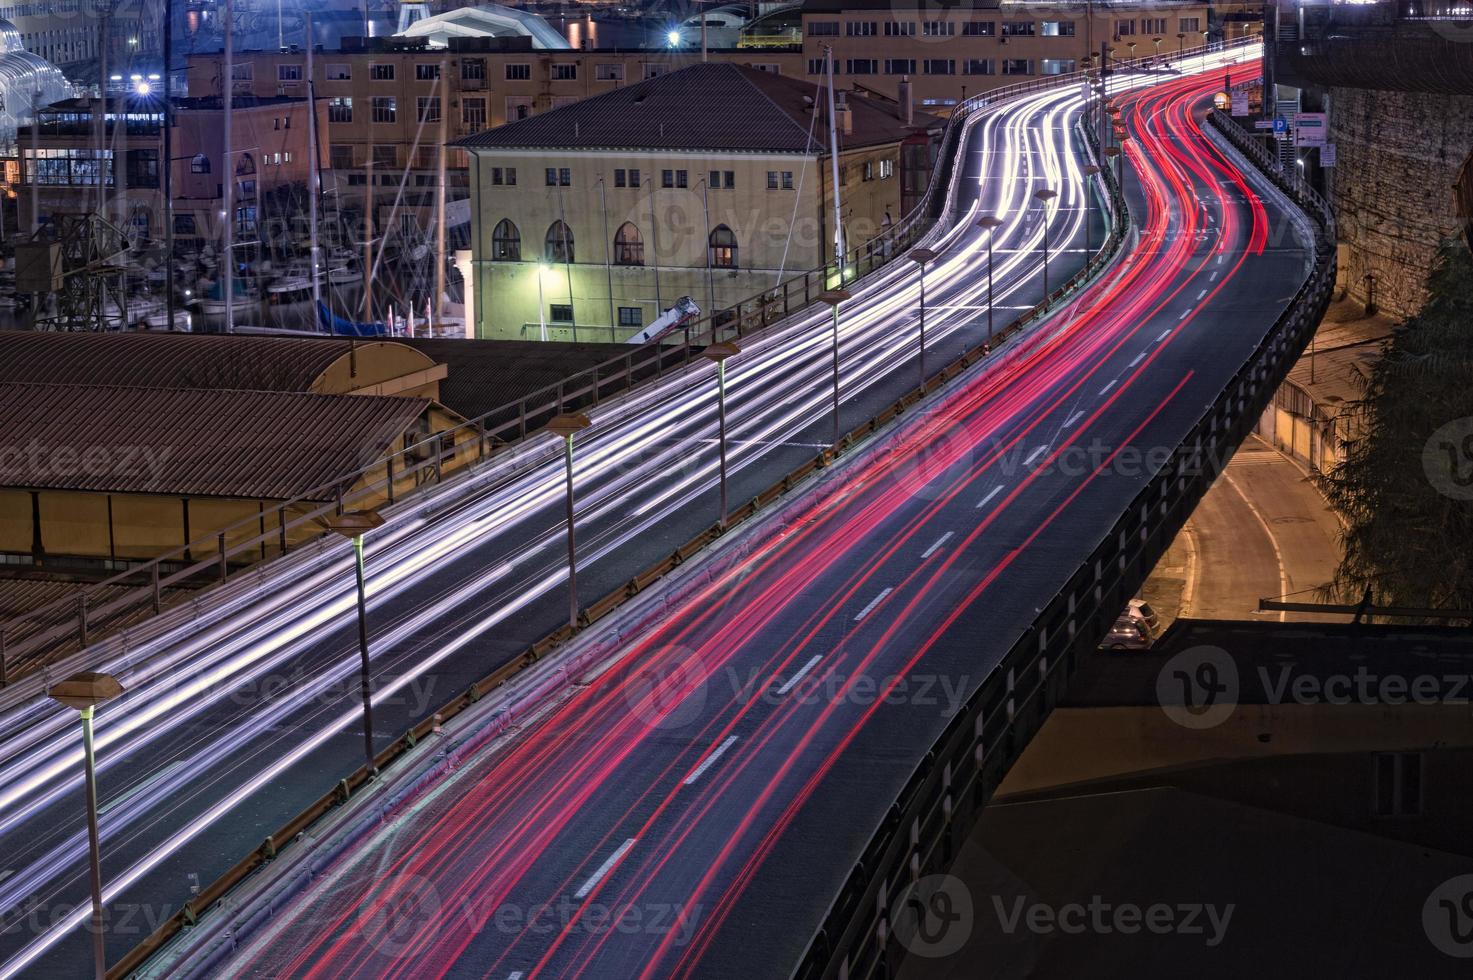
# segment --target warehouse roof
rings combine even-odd
[[[0,431],[6,432],[6,444],[0,451],[0,486],[28,488],[286,500],[302,496],[379,459],[432,403],[422,398],[223,390],[207,391],[136,387],[0,383]]]
[[[331,365],[356,347],[360,354],[372,347],[404,345],[309,337],[238,336],[132,332],[103,333],[94,332],[0,331],[0,382],[253,390],[258,391],[310,391]],[[421,353],[425,368],[435,363]]]
[[[476,418],[550,385],[634,351],[630,345],[611,343],[576,343],[438,338],[404,338],[403,343],[412,346],[448,367],[448,375],[440,383],[440,402],[466,418]]]
[[[823,126],[813,126],[813,114],[821,93],[812,83],[736,64],[712,62],[694,65],[459,140],[455,145],[472,149],[641,149],[751,152],[822,153],[826,145]],[[897,142],[939,122],[933,117],[916,112],[913,124],[906,126],[895,103],[846,92],[852,115],[852,131],[840,136],[842,149]]]

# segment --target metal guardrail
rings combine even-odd
[[[1098,250],[1079,271],[1046,298],[994,332],[992,341],[969,349],[873,417],[846,433],[835,448],[822,450],[750,500],[729,512],[725,530],[718,524],[710,526],[612,592],[579,610],[578,627],[562,626],[535,643],[515,659],[500,666],[406,732],[376,755],[373,768],[363,765],[265,839],[260,846],[183,904],[180,910],[109,969],[108,980],[127,978],[187,927],[194,924],[221,899],[297,840],[300,833],[350,800],[373,781],[374,776],[407,757],[411,750],[437,729],[587,629],[607,617],[723,537],[784,501],[792,492],[901,418],[907,411],[987,357],[991,348],[1020,333],[1098,275],[1119,253],[1129,221],[1125,200],[1111,168],[1103,168],[1100,175],[1109,193],[1110,231]],[[1104,163],[1092,126],[1079,127],[1097,162]]]
[[[1334,218],[1326,202],[1301,180],[1281,173],[1270,157],[1228,118],[1217,112],[1211,124],[1316,222],[1315,261],[1312,273],[1251,356],[1146,487],[953,719],[908,781],[851,872],[794,974],[800,980],[839,978],[858,980],[892,976],[906,951],[892,928],[892,910],[901,909],[922,876],[946,871],[982,809],[1065,690],[1078,658],[1092,650],[1167,548],[1232,452],[1252,429],[1260,413],[1314,332],[1330,300],[1335,274]]]
[[[84,647],[146,614],[162,612],[169,587],[224,583],[235,570],[287,554],[324,533],[323,520],[346,510],[380,507],[402,501],[427,485],[439,485],[448,475],[485,461],[505,447],[539,433],[547,421],[565,411],[586,410],[669,373],[685,371],[709,342],[757,336],[816,302],[819,294],[832,286],[859,281],[922,242],[942,216],[966,119],[979,110],[1031,93],[1083,84],[1087,71],[1034,79],[973,96],[960,103],[949,117],[940,142],[936,166],[920,203],[893,227],[850,252],[842,268],[833,264],[795,276],[723,313],[682,328],[679,346],[657,340],[421,441],[264,511],[0,624],[0,687],[42,668],[57,656]],[[1184,50],[1180,60],[1258,44],[1254,35],[1228,44],[1211,44]],[[1153,59],[1144,56],[1132,62],[1112,62],[1115,71],[1144,70]]]

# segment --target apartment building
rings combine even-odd
[[[826,110],[812,83],[740,65],[698,64],[464,139],[457,145],[471,153],[472,279],[476,301],[476,335],[483,338],[623,341],[687,295],[705,312],[728,309],[786,276],[821,266],[832,254],[834,212]],[[906,213],[928,181],[932,144],[942,121],[888,100],[843,91],[836,113],[844,238],[852,245],[868,240]]]
[[[32,227],[31,189],[36,184],[41,221],[56,215],[97,211],[105,193],[105,214],[128,231],[135,240],[160,239],[163,234],[162,160],[163,106],[156,98],[134,95],[107,98],[103,146],[96,145],[100,99],[71,99],[41,110],[37,125],[19,130],[20,183],[16,188],[22,227]],[[309,173],[307,103],[304,99],[238,97],[234,109],[234,161],[238,231],[243,240],[257,232],[258,200],[269,192],[292,184],[306,185]],[[225,176],[223,103],[217,98],[176,99],[173,166],[174,228],[180,253],[186,255],[222,238],[221,209]]]
[[[1156,0],[1083,3],[1017,2],[1010,0],[807,0],[803,7],[803,70],[810,78],[823,75],[827,50],[833,49],[835,80],[896,96],[901,78],[911,78],[919,105],[944,111],[966,97],[1031,78],[1075,71],[1086,56],[1099,53],[1102,45],[1117,59],[1157,55],[1170,61],[1178,49],[1202,44],[1209,28],[1208,4],[1199,0]]]

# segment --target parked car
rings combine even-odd
[[[1160,632],[1160,617],[1152,607],[1145,601],[1137,598],[1129,601],[1125,614],[1144,622],[1149,628],[1153,640]]]
[[[1123,613],[1116,621],[1107,635],[1100,643],[1100,648],[1112,651],[1143,650],[1150,647],[1153,637],[1149,627],[1144,621]]]

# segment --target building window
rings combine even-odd
[[[1035,26],[1033,21],[1009,21],[1003,23],[1002,35],[1005,37],[1011,37],[1034,36],[1035,32]]]
[[[878,73],[879,67],[879,61],[876,59],[849,59],[847,62],[847,73],[861,75],[874,74]]]
[[[1003,59],[1001,67],[1002,69],[1001,73],[1005,75],[1033,75],[1031,59]]]
[[[391,64],[370,64],[370,79],[376,81],[393,81],[395,78],[395,65]]]
[[[550,225],[545,237],[544,250],[544,257],[547,261],[557,263],[570,263],[574,261],[574,243],[571,231],[563,221],[557,220]]]
[[[1133,36],[1136,32],[1134,19],[1124,19],[1116,21],[1115,28],[1115,37]]]
[[[915,36],[915,22],[907,21],[908,22],[890,21],[885,23],[884,35],[888,37],[911,37]]]
[[[887,158],[879,160],[879,179],[888,179],[894,176],[894,160]]]
[[[735,176],[734,171],[719,171],[713,170],[709,172],[708,181],[708,186],[714,189],[734,189],[735,185]]]
[[[334,97],[328,101],[328,117],[330,123],[349,123],[353,121],[352,99],[348,97]]]
[[[618,325],[622,327],[637,327],[642,326],[643,321],[642,307],[618,307]]]
[[[351,65],[347,64],[327,64],[325,71],[325,79],[329,81],[349,81],[352,77]]]
[[[1179,32],[1186,33],[1200,33],[1200,17],[1183,17],[1179,18]]]
[[[398,166],[397,156],[398,146],[392,145],[375,145],[372,149],[373,162],[375,167],[394,168]]]
[[[647,63],[644,67],[643,76],[644,80],[653,79],[665,73],[665,66],[656,64],[651,64]]]
[[[922,35],[929,37],[949,37],[955,35],[955,23],[951,21],[923,21],[922,26]]]
[[[837,37],[840,33],[838,21],[817,21],[811,22],[807,26],[807,32],[809,36],[816,36]]]
[[[1166,33],[1166,28],[1167,22],[1165,18],[1147,18],[1142,21],[1142,32],[1148,35],[1162,35]]]
[[[995,36],[995,22],[989,21],[970,21],[963,24],[963,28],[962,32],[964,36],[970,36],[991,37]]]
[[[954,59],[925,59],[924,64],[924,73],[930,75],[949,75],[954,74],[955,67],[955,63]]]
[[[810,58],[808,61],[808,75],[823,75],[826,71],[826,62],[824,58]]]
[[[1076,61],[1072,59],[1040,59],[1038,66],[1040,75],[1057,75],[1073,73],[1076,69]]]
[[[440,121],[441,115],[441,101],[439,97],[419,97],[417,101],[418,120],[423,123],[436,122]]]
[[[793,171],[784,171],[781,173],[782,183],[782,189],[787,190],[794,190]]]
[[[685,170],[671,170],[667,169],[662,171],[662,187],[667,188],[688,188],[688,172]]]
[[[278,64],[277,69],[278,81],[287,82],[300,81],[303,76],[303,69],[301,64]]]
[[[524,63],[509,63],[505,65],[505,79],[509,81],[515,81],[530,80],[531,74],[531,68],[530,64]]]
[[[1048,36],[1071,37],[1075,36],[1075,23],[1071,21],[1043,21],[1041,27],[1041,36]]]
[[[1422,811],[1422,791],[1423,777],[1422,754],[1415,752],[1388,752],[1373,755],[1374,773],[1374,789],[1373,812],[1376,816],[1402,816],[1419,815]]]
[[[596,65],[596,81],[623,81],[625,77],[625,65],[616,63]]]
[[[508,219],[503,219],[494,227],[492,239],[492,261],[521,261],[521,242],[519,230],[515,224]]]
[[[862,166],[862,181],[869,181],[874,179],[875,175],[875,170],[874,161],[865,161]]]
[[[211,174],[211,164],[209,158],[203,154],[198,154],[191,158],[191,173],[196,174]]]
[[[440,77],[440,65],[436,63],[427,64],[421,63],[415,65],[416,81],[437,81]]]
[[[736,237],[729,227],[723,223],[711,232],[708,240],[709,264],[714,268],[724,268],[733,269],[738,268],[738,251]]]
[[[330,156],[329,163],[331,168],[335,170],[347,170],[353,168],[353,149],[352,145],[334,144],[330,146]]]
[[[491,170],[491,178],[493,186],[515,186],[517,182],[516,168],[512,167],[493,167]]]
[[[885,73],[889,75],[894,75],[899,74],[903,75],[910,74],[915,74],[916,68],[916,59],[900,58],[898,59],[885,59]]]
[[[550,310],[549,321],[557,323],[572,323],[574,319],[573,308],[571,304],[550,304]]]
[[[576,80],[577,76],[577,63],[564,63],[551,65],[551,77],[553,81]]]
[[[554,187],[557,186],[566,187],[571,186],[571,172],[569,168],[545,168],[545,182],[546,186]]]
[[[464,126],[474,129],[484,129],[487,124],[486,100],[482,98],[463,98],[462,103],[462,122]]]
[[[963,63],[963,69],[965,74],[972,75],[991,75],[995,73],[994,63],[992,59],[965,59]]]
[[[485,59],[475,58],[466,58],[461,60],[461,79],[467,81],[484,81],[487,76]]]
[[[877,22],[862,21],[851,21],[846,23],[846,36],[855,37],[871,37],[876,35],[878,26]]]
[[[397,119],[397,102],[395,97],[372,97],[372,119],[373,123],[390,124],[395,123]]]
[[[644,262],[644,251],[642,237],[633,223],[625,222],[616,232],[613,244],[614,248],[613,260],[615,265],[628,266],[642,266]]]

